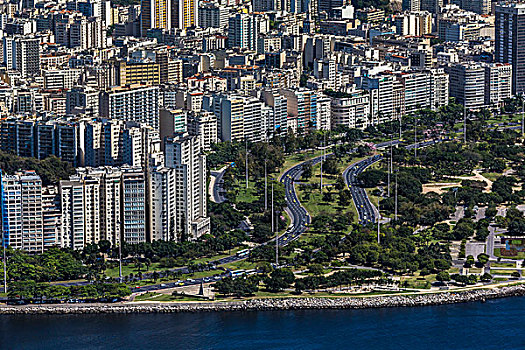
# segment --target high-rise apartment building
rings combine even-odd
[[[280,93],[286,97],[287,102],[288,124],[288,129],[291,129],[295,132],[303,133],[312,128],[317,128],[316,122],[317,122],[317,91],[301,88],[299,89],[281,89]]]
[[[160,167],[152,169],[148,174],[149,178],[148,180],[149,228],[151,241],[163,240],[168,241],[176,241],[178,237],[176,222],[177,213],[176,208],[176,199],[175,194],[177,193],[176,170],[173,168]]]
[[[238,13],[229,18],[228,43],[228,47],[232,48],[234,47],[245,48],[253,50],[257,50],[258,40],[258,35],[269,32],[269,19],[267,15],[263,14],[252,14]]]
[[[211,151],[212,145],[218,142],[218,135],[217,131],[218,127],[217,120],[216,116],[213,113],[205,111],[198,112],[193,112],[188,115],[188,119],[187,130],[189,134],[197,136],[200,144],[201,149],[205,152]]]
[[[42,253],[44,248],[43,225],[42,200],[42,182],[39,176],[33,171],[28,171],[12,175],[1,174],[1,179],[0,194],[2,218],[3,239],[7,245],[15,249],[19,249],[32,253]]]
[[[512,93],[516,95],[525,93],[525,3],[502,3],[495,6],[495,34],[496,38],[495,47],[495,61],[501,63],[508,63],[512,65]]]
[[[147,238],[146,217],[146,189],[145,174],[141,168],[130,168],[122,173],[122,234],[124,242],[134,244],[146,242]]]
[[[172,27],[184,30],[192,27],[196,27],[198,23],[198,0],[172,0]]]
[[[141,0],[141,6],[140,21],[141,35],[146,37],[147,29],[161,29],[170,30],[172,26],[171,22],[172,0]]]
[[[287,120],[288,116],[287,107],[287,102],[286,97],[282,94],[280,94],[278,89],[269,89],[262,91],[261,98],[267,106],[268,106],[272,109],[268,116],[266,124],[268,132],[270,136],[277,135],[275,136],[281,135],[282,136],[286,135],[287,131]]]
[[[156,129],[159,129],[159,88],[139,85],[132,85],[127,87],[114,88],[105,92],[101,93],[100,104],[100,115],[112,119],[116,119],[128,121],[133,121],[149,125]]]
[[[512,97],[512,68],[511,64],[493,63],[484,65],[485,73],[485,105],[501,106],[505,99]]]
[[[199,27],[204,28],[225,28],[228,24],[228,8],[218,4],[212,3],[201,3],[198,10],[198,23]]]
[[[91,214],[95,215],[91,208],[85,208],[83,184],[77,179],[76,180],[72,179],[71,181],[60,181],[59,186],[59,192],[61,204],[61,237],[60,242],[61,246],[79,250],[84,248],[85,243],[86,230],[85,221],[85,215]]]
[[[205,96],[203,100],[203,109],[214,113],[218,121],[218,137],[223,141],[238,141],[247,140],[253,142],[263,141],[265,139],[266,121],[261,116],[262,103],[256,97],[250,97],[234,94],[218,94],[211,96]]]
[[[457,103],[463,104],[468,109],[482,108],[485,104],[485,70],[481,65],[474,63],[464,63],[462,64],[457,64],[447,68],[448,73],[450,77],[450,83],[449,88],[450,96],[456,98]]]
[[[56,246],[60,246],[61,232],[61,213],[60,198],[57,186],[47,186],[42,189],[42,200],[43,244],[44,249]]]
[[[166,167],[175,169],[175,175],[175,230],[178,240],[190,240],[210,232],[210,220],[207,214],[206,173],[206,157],[202,154],[198,138],[187,134],[181,134],[173,138],[167,138],[165,141],[165,163]]]
[[[140,26],[141,35],[146,36],[148,29],[160,29],[168,31],[174,28],[183,29],[183,30],[197,26],[198,18],[198,0],[142,0],[141,3]]]
[[[351,128],[365,129],[369,125],[370,113],[370,96],[368,92],[363,90],[345,94],[342,97],[332,98],[331,103],[331,121],[332,129],[339,125],[345,126]]]
[[[15,36],[13,37],[3,37],[3,61],[8,70],[14,70],[20,72],[23,77],[36,76],[40,76],[40,38]]]
[[[479,14],[485,15],[486,14],[490,14],[492,6],[491,0],[453,0],[449,2],[452,4],[458,5],[461,9]]]

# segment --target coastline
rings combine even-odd
[[[356,309],[427,306],[472,302],[492,299],[521,296],[525,296],[525,285],[516,285],[484,289],[480,289],[457,292],[444,292],[408,295],[377,296],[369,297],[307,297],[285,298],[265,298],[223,302],[143,302],[132,302],[116,304],[68,304],[46,305],[0,306],[0,315],[45,314],[116,314],[139,313],[219,312],[234,311],[299,310],[342,309]]]

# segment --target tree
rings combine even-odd
[[[434,265],[436,270],[441,271],[448,270],[451,266],[451,262],[444,259],[437,259],[435,260],[434,261]]]
[[[111,250],[111,242],[107,240],[100,240],[98,243],[98,247],[100,252],[106,254],[108,254]]]
[[[477,256],[478,263],[482,266],[484,266],[489,260],[490,256],[484,253],[482,253]]]
[[[459,240],[466,239],[472,236],[474,232],[474,228],[473,227],[469,222],[461,221],[455,226],[453,232],[455,239]]]
[[[480,280],[484,282],[490,282],[492,280],[493,276],[488,273],[484,273],[481,277]]]
[[[277,269],[272,272],[268,278],[266,278],[265,283],[269,291],[273,292],[277,292],[289,287],[295,280],[295,277],[293,273],[290,269]]]
[[[377,187],[380,183],[385,181],[387,179],[387,175],[385,171],[380,170],[376,169],[367,169],[369,170],[365,170],[362,174],[358,175],[358,180],[364,187],[368,188]]]
[[[449,273],[446,271],[440,271],[436,276],[436,280],[440,282],[447,282],[451,280]]]
[[[349,205],[350,204],[352,200],[352,196],[350,190],[346,189],[342,190],[339,195],[339,200],[338,202],[341,207],[345,207]]]
[[[237,297],[242,297],[252,295],[258,291],[258,280],[256,276],[250,276],[252,277],[245,278],[241,277],[234,279],[231,277],[227,277],[215,283],[214,287],[219,294],[228,295],[234,295]]]
[[[11,283],[8,289],[8,297],[13,299],[18,298],[21,300],[29,299],[33,298],[36,289],[36,285],[35,281],[30,280],[28,281],[22,281]]]
[[[308,180],[312,177],[313,173],[313,170],[311,162],[305,162],[307,163],[303,164],[302,169],[303,170],[302,177],[303,179]]]
[[[339,171],[336,158],[330,157],[323,162],[323,171],[324,171],[329,174],[335,175],[339,173]]]
[[[324,274],[324,269],[322,265],[320,264],[310,264],[308,268],[308,272],[316,276],[319,276]]]
[[[466,259],[465,266],[466,267],[471,267],[475,262],[475,260],[473,256],[472,255],[468,255]]]

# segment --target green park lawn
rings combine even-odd
[[[300,189],[300,186],[296,185],[295,188],[301,203],[306,209],[311,216],[313,218],[321,214],[334,215],[351,215],[355,223],[358,219],[357,212],[352,200],[347,207],[341,207],[338,203],[338,191],[332,188],[332,201],[324,201],[318,187],[312,191],[309,195]],[[332,175],[323,173],[323,185],[327,184],[334,185],[338,178],[350,163],[355,163],[365,158],[356,158],[351,160],[351,162],[338,162],[338,175]],[[316,185],[320,185],[320,164],[316,164],[312,170],[313,174],[311,178],[306,181],[302,178],[300,183],[306,183]],[[325,187],[322,191],[329,191]]]
[[[400,286],[407,288],[426,289],[430,289],[432,282],[436,281],[436,274],[431,274],[424,276],[420,276],[418,271],[412,276],[401,276],[400,281]]]
[[[516,267],[516,263],[508,263],[494,262],[490,264],[491,268],[500,267],[507,267],[514,268]]]
[[[517,270],[504,270],[492,269],[491,268],[490,273],[494,275],[494,274],[501,275],[510,275],[514,272],[517,272]]]
[[[501,174],[492,172],[483,172],[482,175],[483,176],[489,180],[494,182],[497,178],[501,176]]]
[[[153,292],[149,293],[150,292],[140,295],[135,298],[135,301],[155,301],[159,302],[182,301],[201,301],[204,299],[202,298],[195,297],[189,296],[175,295],[156,293]]]
[[[236,186],[239,190],[236,198],[236,202],[239,203],[252,203],[256,201],[257,199],[257,195],[256,197],[257,190],[255,187],[256,183],[253,181],[249,181],[248,184],[248,188],[246,188],[246,185],[244,181],[237,181]]]

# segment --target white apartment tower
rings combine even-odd
[[[206,157],[202,154],[198,138],[187,134],[182,134],[173,138],[167,138],[165,142],[165,161],[166,167],[175,169],[175,179],[176,183],[175,202],[176,218],[175,223],[177,238],[179,240],[188,240],[195,239],[204,234],[209,233],[210,229],[210,220],[207,216],[206,189]]]
[[[32,171],[28,171],[12,175],[1,175],[1,199],[3,238],[6,244],[12,248],[26,251],[30,253],[42,253],[44,248],[43,237],[42,191],[42,182],[39,176]]]

